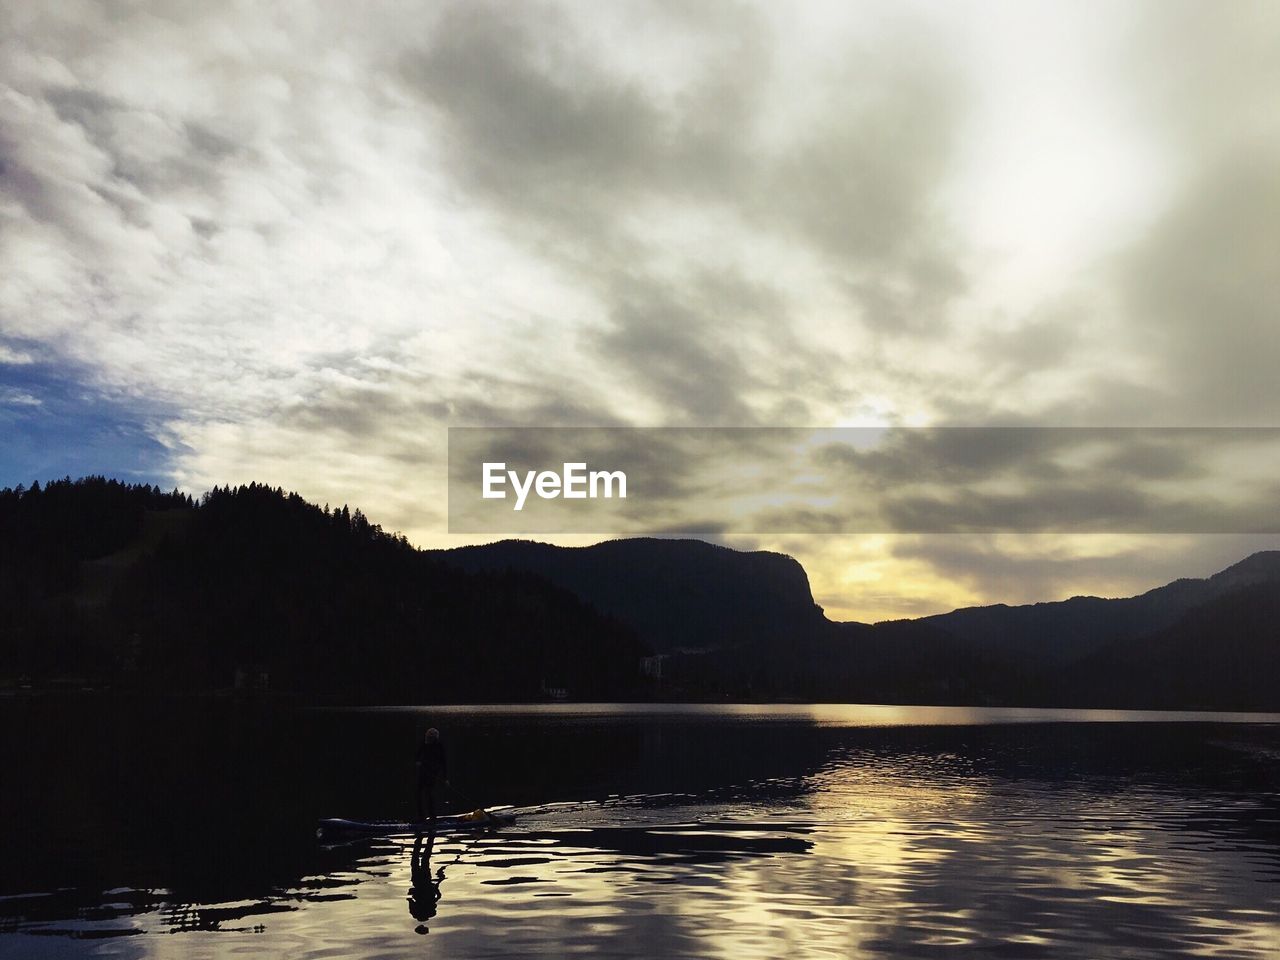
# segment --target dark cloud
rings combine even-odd
[[[925,479],[929,482],[962,484],[990,478],[1009,471],[1018,476],[1044,476],[1046,471],[1055,472],[1049,456],[1082,442],[1079,432],[1032,427],[964,428],[937,428],[849,431],[848,442],[836,431],[836,442],[819,448],[814,458],[820,464],[849,470],[847,474],[882,488]]]
[[[1122,313],[1108,333],[1115,352],[1139,361],[1144,372],[1127,379],[1103,375],[1083,385],[1074,415],[1100,421],[1172,425],[1272,425],[1280,402],[1280,381],[1273,374],[1280,357],[1280,274],[1273,265],[1280,260],[1280,116],[1264,93],[1280,83],[1280,20],[1266,4],[1235,4],[1225,8],[1187,2],[1140,5],[1135,27],[1117,46],[1117,88],[1165,150],[1174,185],[1172,200],[1139,239],[1117,255],[1108,278]]]
[[[428,48],[404,55],[399,73],[445,124],[452,174],[529,242],[603,299],[609,323],[593,340],[602,361],[655,400],[673,421],[751,424],[761,416],[750,399],[764,388],[793,387],[790,402],[770,406],[767,415],[806,416],[801,384],[816,400],[844,392],[848,373],[832,365],[830,352],[794,336],[787,300],[768,281],[697,267],[675,275],[652,266],[661,253],[637,226],[652,201],[739,219],[745,230],[803,246],[822,259],[848,297],[849,324],[882,334],[937,332],[948,303],[964,285],[932,203],[945,169],[958,106],[954,87],[939,64],[895,60],[896,45],[849,50],[848,62],[811,93],[825,99],[814,118],[775,144],[760,133],[774,41],[757,13],[737,9],[704,44],[701,70],[674,94],[657,91],[610,69],[605,50],[591,49],[559,9],[469,3],[450,6]]]
[[[818,448],[814,461],[874,496],[884,529],[906,532],[1022,531],[1095,532],[1178,532],[1269,531],[1273,529],[1272,491],[1261,481],[1275,457],[1275,430],[996,427],[903,429],[888,430],[871,442],[874,431],[850,431],[850,437]],[[1252,460],[1252,472],[1232,459]],[[1199,481],[1198,486],[1182,487],[1188,481]]]
[[[45,92],[45,99],[60,119],[78,126],[94,141],[100,144],[109,142],[115,136],[110,114],[121,109],[128,109],[119,101],[113,100],[93,90],[68,87],[50,87]]]
[[[894,531],[928,533],[991,532],[1044,532],[1071,533],[1188,531],[1206,525],[1206,532],[1220,532],[1223,520],[1205,517],[1207,504],[1162,500],[1147,490],[1112,486],[1104,483],[1048,483],[1029,491],[1006,494],[961,489],[919,494],[908,493],[889,496],[883,512]],[[1269,518],[1269,511],[1260,518],[1254,513],[1253,520]]]
[[[657,401],[673,422],[750,426],[762,419],[748,402],[750,395],[790,396],[795,401],[788,413],[792,423],[808,423],[808,404],[821,402],[830,391],[831,379],[838,374],[830,358],[815,344],[805,342],[792,327],[787,306],[776,290],[727,271],[702,271],[680,284],[667,284],[648,276],[619,275],[609,289],[610,325],[587,338],[587,343],[607,367]]]
[[[578,424],[590,419],[603,420],[601,409],[585,398],[576,398],[571,386],[512,374],[502,375],[480,370],[466,371],[458,380],[444,382],[428,374],[368,365],[365,358],[351,357],[347,363],[320,369],[333,371],[334,379],[324,381],[309,395],[274,409],[272,420],[279,426],[308,433],[331,435],[345,446],[393,447],[408,435],[433,433],[448,425],[507,424],[531,427]]]
[[[1199,458],[1218,444],[1229,444],[1232,438],[1225,432],[1215,432],[1207,437],[1207,443],[1203,443],[1204,434],[1191,431],[1128,434],[1126,441],[1109,452],[1098,465],[1101,474],[1110,482],[1129,482],[1135,480],[1191,480],[1208,475],[1208,470]]]
[[[1002,387],[1071,363],[1073,352],[1083,343],[1082,326],[1087,308],[1084,304],[1068,301],[1040,308],[1022,323],[1008,330],[984,334],[975,346],[975,351],[995,366],[998,382]]]
[[[551,229],[552,239],[580,253],[601,253],[601,242],[617,238],[611,215],[642,191],[675,188],[684,193],[695,192],[700,184],[683,176],[699,166],[686,157],[700,138],[686,136],[679,116],[663,110],[638,84],[611,75],[600,52],[589,50],[577,35],[575,25],[559,9],[545,5],[501,5],[481,2],[450,5],[437,27],[435,40],[426,49],[405,54],[400,73],[409,87],[433,107],[448,130],[452,172],[462,183],[504,212]]]
[[[62,205],[56,191],[49,188],[36,168],[37,164],[28,158],[23,131],[7,123],[0,125],[0,191],[17,202],[37,222],[56,222],[61,219]]]
[[[1161,365],[1170,399],[1167,412],[1189,423],[1272,425],[1280,400],[1280,269],[1280,140],[1273,148],[1223,160],[1204,171],[1180,202],[1127,261],[1123,286],[1133,316],[1136,348],[1147,350]]]
[[[585,532],[695,530],[748,533],[1164,533],[1280,532],[1273,506],[1280,488],[1272,478],[1280,446],[1278,431],[1030,429],[847,430],[815,433],[802,429],[479,429],[460,434],[451,452],[452,507],[474,494],[465,521],[459,507],[455,531]],[[480,462],[503,461],[520,470],[558,469],[562,462],[586,460],[589,469],[623,470],[629,478],[629,502],[585,505],[555,500],[521,516],[509,517],[507,506],[479,499]]]
[[[754,418],[742,397],[756,379],[740,354],[732,333],[733,327],[683,305],[662,287],[647,283],[631,283],[618,293],[611,313],[612,326],[597,338],[599,354],[639,384],[640,388],[682,419],[686,417],[696,422],[750,423]]]
[[[923,67],[918,59],[909,67],[881,60],[883,50],[851,51],[851,60],[863,66],[841,78],[818,122],[799,133],[797,140],[758,169],[749,201],[761,222],[779,225],[823,253],[842,282],[861,321],[878,333],[938,333],[945,327],[945,309],[967,284],[955,251],[944,241],[949,228],[934,210],[933,199],[952,161],[954,131],[962,110],[953,76],[945,70],[945,59]],[[900,53],[891,42],[887,50]]]
[[[814,460],[885,490],[899,484],[923,481],[961,486],[1000,477],[1056,484],[1072,477],[1089,476],[1097,486],[1121,486],[1149,480],[1188,480],[1209,475],[1204,461],[1216,453],[1273,439],[1271,431],[1246,429],[1011,426],[868,429],[833,432],[834,441],[817,449]]]
[[[900,64],[896,43],[848,50],[848,66],[810,94],[824,97],[823,110],[779,145],[765,141],[759,131],[773,42],[758,14],[743,6],[707,47],[700,75],[671,97],[610,71],[606,50],[593,50],[579,37],[575,24],[554,7],[470,3],[450,5],[429,48],[404,55],[400,72],[410,88],[434,106],[453,134],[450,144],[455,176],[505,211],[538,220],[556,232],[590,225],[589,248],[624,231],[616,216],[645,195],[733,207],[757,226],[786,229],[828,254],[838,268],[905,266],[907,274],[942,292],[956,288],[957,270],[924,241],[939,224],[929,214],[932,195],[944,174],[958,111],[955,83],[942,66],[917,57]]]

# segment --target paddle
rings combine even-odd
[[[455,788],[450,783],[446,783],[446,787],[467,804],[471,805],[474,809],[484,811],[484,808],[477,804],[470,798]]]

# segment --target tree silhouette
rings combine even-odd
[[[553,675],[577,696],[618,696],[636,690],[639,658],[648,652],[631,631],[533,574],[472,574],[426,555],[345,505],[329,514],[295,494],[261,484],[213,488],[197,502],[181,492],[90,477],[0,491],[0,639],[9,673],[44,679],[85,676],[144,689],[189,692],[233,687],[238,674],[263,678],[272,690],[370,700],[460,700],[537,697],[542,677]]]

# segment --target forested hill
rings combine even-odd
[[[0,491],[0,680],[9,683],[96,685],[174,692],[208,691],[266,682],[271,689],[388,702],[537,698],[543,686],[567,687],[574,696],[618,696],[637,693],[639,659],[647,652],[633,631],[531,572],[471,573],[450,567],[370,523],[359,511],[321,509],[292,494],[257,484],[215,489],[197,501],[179,493],[94,477]]]
[[[537,699],[563,687],[571,698],[735,699],[1280,710],[1274,675],[1280,663],[1280,553],[1260,553],[1206,580],[1182,580],[1129,599],[1076,598],[1056,603],[974,608],[920,620],[876,624],[832,623],[814,603],[803,567],[790,557],[764,551],[741,552],[695,540],[622,539],[577,549],[514,541],[449,551],[421,551],[372,524],[357,510],[319,508],[292,494],[255,484],[211,491],[199,500],[149,487],[92,478],[0,492],[0,693],[7,687],[91,686],[183,693],[248,688],[382,703]]]

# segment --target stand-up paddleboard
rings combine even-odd
[[[517,818],[512,807],[479,809],[463,814],[438,817],[433,821],[412,822],[396,821],[364,821],[336,818],[324,819],[319,822],[316,832],[317,839],[326,839],[359,835],[376,836],[412,835],[434,832],[459,832],[482,829],[511,823]]]

